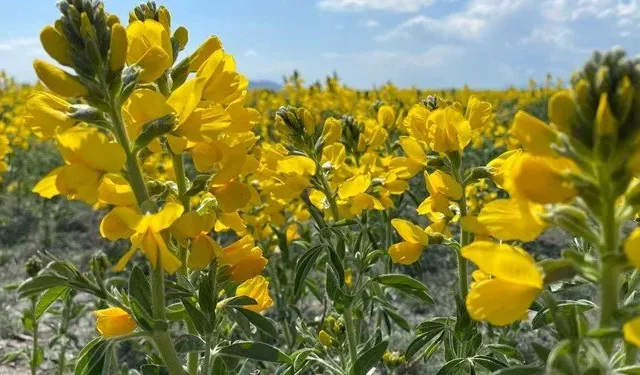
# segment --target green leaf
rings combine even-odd
[[[570,279],[577,275],[577,271],[574,262],[570,260],[566,259],[545,259],[537,264],[543,269],[544,273],[544,283],[549,284],[560,281]]]
[[[640,365],[633,365],[629,366],[622,367],[615,369],[615,374],[634,375],[640,375]]]
[[[610,328],[602,327],[604,328],[599,328],[589,331],[586,336],[594,338],[621,338],[622,336],[622,332],[620,329],[616,328]]]
[[[109,341],[103,340],[99,336],[91,341],[84,347],[80,353],[79,353],[74,372],[75,375],[101,375],[105,369],[106,364],[107,352],[109,348]]]
[[[306,278],[311,269],[314,265],[323,248],[322,246],[315,246],[306,251],[298,260],[296,263],[295,271],[294,286],[294,295],[296,300],[299,298],[305,283]]]
[[[212,176],[207,174],[200,174],[193,179],[191,187],[187,190],[186,195],[191,197],[196,195],[206,189]]]
[[[215,357],[213,365],[211,374],[216,375],[225,375],[229,372],[227,372],[227,368],[224,360],[222,357],[216,356],[218,357]]]
[[[344,267],[340,258],[334,248],[328,245],[327,249],[329,257],[330,262],[329,263],[336,275],[340,287],[344,285],[345,281],[345,272]]]
[[[436,304],[428,293],[428,288],[420,282],[406,275],[400,274],[385,274],[374,277],[371,281],[393,288],[417,298],[428,304]]]
[[[497,359],[490,356],[480,355],[472,358],[472,360],[474,363],[479,365],[490,371],[495,371],[509,367],[507,364]]]
[[[130,275],[128,285],[129,298],[138,302],[139,306],[147,315],[151,316],[152,313],[151,290],[149,282],[146,276],[140,267],[136,266],[133,269]]]
[[[42,315],[46,312],[57,299],[62,297],[68,290],[68,287],[62,285],[58,285],[46,291],[39,299],[35,308],[35,319],[39,320]]]
[[[496,353],[501,354],[506,357],[514,359],[523,362],[524,358],[521,352],[515,348],[507,345],[501,344],[489,344],[484,347]]]
[[[174,114],[168,114],[157,119],[145,123],[142,127],[142,133],[136,138],[133,150],[137,152],[145,148],[156,138],[166,134],[174,129],[176,120]]]
[[[205,350],[205,342],[199,337],[195,335],[189,334],[183,334],[175,340],[174,346],[176,351],[179,353],[200,352]]]
[[[365,375],[382,357],[386,350],[388,346],[388,341],[383,341],[369,349],[359,354],[357,359],[354,364],[353,364],[349,373],[351,375]]]
[[[408,360],[414,356],[419,350],[433,340],[436,336],[441,335],[433,342],[440,342],[442,339],[442,333],[444,330],[444,326],[438,329],[434,329],[425,332],[416,337],[409,345],[406,350],[405,354],[405,358]]]
[[[197,331],[202,335],[206,335],[212,331],[212,327],[209,321],[206,316],[189,301],[185,299],[182,302],[185,309],[191,318],[195,326]]]
[[[405,319],[401,316],[395,311],[391,309],[384,307],[384,312],[401,328],[406,332],[410,332],[411,330],[410,326],[406,319]]]
[[[9,352],[5,354],[1,359],[0,357],[0,364],[5,364],[12,363],[18,360],[22,357],[24,357],[27,355],[21,350],[14,350],[16,351]]]
[[[499,370],[493,373],[493,375],[541,375],[545,374],[545,369],[534,366],[520,366],[518,367],[512,367]]]
[[[42,348],[43,347],[38,346],[35,351],[35,355],[34,357],[30,359],[30,366],[37,369],[43,362],[44,360],[44,352]]]
[[[47,274],[43,274],[28,279],[23,282],[18,289],[19,295],[23,298],[38,294],[43,291],[59,285],[68,285],[68,280],[62,277],[55,275]]]
[[[270,336],[277,339],[278,334],[276,326],[274,322],[270,319],[260,314],[242,307],[235,307],[236,311],[243,315],[248,321],[261,331]]]
[[[469,364],[468,359],[464,358],[456,358],[447,362],[437,373],[437,375],[456,375],[464,373],[461,369]]]
[[[241,307],[249,305],[256,305],[257,301],[254,299],[250,297],[240,295],[242,296],[236,296],[229,298],[225,300],[225,305],[227,306],[236,308],[237,307]]]
[[[237,341],[229,345],[218,349],[218,353],[224,355],[236,357],[252,359],[262,361],[280,363],[292,363],[291,359],[285,353],[274,347],[265,343],[249,341]]]

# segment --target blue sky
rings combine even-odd
[[[335,70],[350,87],[368,88],[390,80],[402,87],[444,88],[466,84],[480,88],[501,88],[513,84],[523,87],[531,76],[541,82],[547,73],[567,79],[571,71],[579,67],[593,49],[607,49],[615,45],[622,46],[632,55],[640,53],[640,0],[232,0],[167,0],[157,2],[167,6],[172,14],[173,26],[186,25],[190,32],[189,50],[195,49],[200,41],[212,34],[220,36],[226,50],[236,57],[238,69],[252,79],[280,81],[282,76],[298,68],[307,82],[321,79]],[[20,0],[0,14],[0,67],[23,81],[36,80],[31,65],[32,59],[46,56],[38,41],[39,30],[59,17],[53,0]],[[106,9],[126,21],[128,12],[140,1],[106,0]]]

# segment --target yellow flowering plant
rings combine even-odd
[[[64,163],[35,184],[33,192],[48,200],[59,195],[108,211],[100,225],[100,235],[111,241],[126,239],[132,246],[108,272],[96,270],[90,274],[80,273],[71,262],[46,254],[47,266],[19,287],[21,295],[37,298],[53,288],[78,290],[99,298],[106,307],[95,311],[98,336],[83,349],[76,364],[76,373],[111,372],[119,367],[109,352],[124,340],[144,340],[160,361],[146,366],[165,368],[171,374],[208,374],[222,366],[231,374],[238,362],[221,360],[241,357],[286,364],[292,360],[270,343],[257,341],[249,328],[252,324],[268,342],[277,332],[273,322],[260,313],[272,306],[268,281],[260,275],[267,262],[252,236],[239,231],[222,236],[229,218],[252,203],[249,185],[243,182],[250,148],[256,141],[250,127],[260,118],[256,110],[245,108],[248,80],[236,71],[233,57],[225,52],[217,37],[212,36],[193,53],[178,61],[179,54],[187,45],[188,33],[185,27],[172,28],[169,10],[152,2],[139,5],[130,14],[129,25],[122,25],[117,17],[106,12],[101,1],[68,1],[57,4],[62,15],[53,26],[45,26],[40,37],[44,48],[55,61],[68,69],[40,60],[34,62],[35,71],[48,90],[36,92],[27,100],[24,122],[39,139],[54,141]],[[148,160],[168,159],[172,174],[143,169]],[[110,288],[110,279],[125,271],[130,275],[127,289]],[[234,323],[247,328],[242,335],[231,335],[224,330]],[[134,261],[139,250],[144,256],[144,262]]]

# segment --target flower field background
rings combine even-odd
[[[136,6],[125,23],[95,1],[67,0],[59,3],[60,19],[41,30],[41,42],[55,64],[36,59],[33,66],[41,82],[33,85],[19,84],[6,74],[0,75],[0,344],[0,374],[476,374],[640,374],[636,345],[640,345],[640,242],[635,220],[640,198],[638,139],[640,128],[640,62],[621,51],[598,52],[572,75],[504,90],[398,88],[391,83],[368,90],[351,90],[334,74],[322,82],[306,82],[296,71],[284,79],[282,90],[252,89],[219,39],[212,35],[189,55],[181,53],[190,42],[187,28],[173,25],[169,10],[152,2]]]

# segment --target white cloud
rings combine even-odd
[[[16,38],[18,39],[13,39],[2,41],[0,41],[0,50],[7,51],[25,47],[31,47],[39,45],[39,40],[35,38]]]
[[[450,38],[455,38],[468,40],[481,39],[486,31],[494,24],[501,21],[503,17],[515,12],[531,0],[470,0],[464,10],[459,12],[455,12],[441,18],[433,18],[421,15],[410,18],[393,29],[376,37],[377,41],[387,41],[400,38],[409,38],[415,32],[423,31]]]
[[[380,24],[379,22],[373,19],[366,19],[368,20],[363,20],[361,23],[362,26],[368,28],[375,28],[379,26]]]
[[[316,3],[322,9],[334,11],[363,11],[368,10],[389,11],[401,13],[414,13],[433,4],[436,0],[321,0]]]
[[[370,64],[379,64],[392,63],[397,66],[403,65],[424,68],[433,68],[447,66],[453,62],[458,61],[464,56],[464,48],[456,45],[444,44],[431,46],[427,51],[419,52],[379,50],[361,52],[345,53],[327,52],[323,54],[324,58],[335,60],[336,59],[343,59],[354,62],[360,62]]]
[[[254,57],[258,55],[258,52],[253,49],[247,49],[244,53],[245,56],[248,57]]]
[[[527,36],[520,39],[519,44],[523,45],[530,44],[547,44],[559,47],[567,48],[573,46],[574,36],[573,30],[566,26],[550,24],[542,26],[534,27],[530,35]]]

